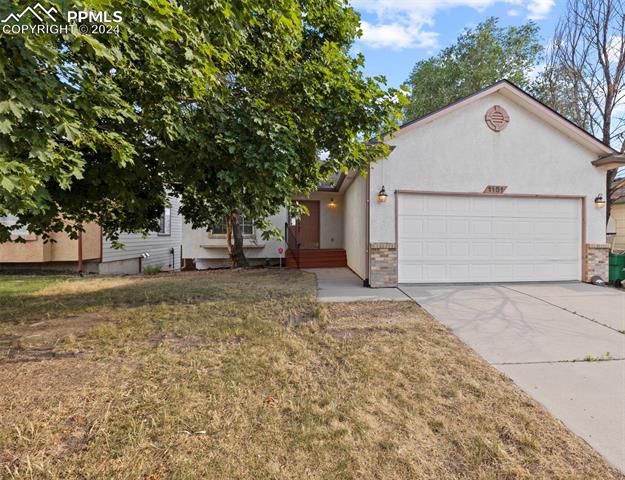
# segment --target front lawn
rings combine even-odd
[[[154,479],[229,478],[480,479],[536,478],[623,479],[589,447],[414,304],[406,302],[317,305],[314,299],[315,277],[300,271],[248,270],[111,278],[0,277],[0,478],[101,478]]]

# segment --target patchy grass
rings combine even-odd
[[[412,302],[318,305],[314,300],[314,277],[298,271],[251,270],[53,282],[11,293],[11,300],[0,304],[0,412],[0,478],[138,478],[161,479],[222,478],[487,479],[538,478],[623,479],[592,450],[498,372],[483,361]]]
[[[0,306],[6,306],[10,300],[10,297],[30,293],[44,288],[57,283],[73,281],[80,279],[80,277],[73,276],[47,275],[36,276],[20,275],[0,275]]]

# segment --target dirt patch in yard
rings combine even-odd
[[[106,322],[107,316],[97,313],[84,313],[77,315],[69,315],[65,317],[42,320],[32,323],[14,325],[10,329],[11,334],[0,334],[0,360],[4,359],[11,362],[30,361],[48,358],[58,358],[78,355],[85,353],[77,348],[77,341],[81,338],[96,324]]]

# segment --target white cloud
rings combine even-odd
[[[545,63],[541,63],[537,65],[531,68],[531,69],[528,73],[529,78],[533,80],[536,80],[541,73],[545,70],[546,65]]]
[[[437,46],[437,38],[438,34],[435,32],[422,30],[419,25],[412,26],[396,22],[392,23],[372,25],[367,22],[363,21],[361,27],[363,32],[362,41],[370,46],[374,48],[379,48],[388,47],[392,49],[415,48],[430,48]]]
[[[528,18],[534,20],[539,20],[545,18],[554,6],[555,4],[555,0],[530,0],[527,7],[528,11]]]
[[[608,58],[611,63],[617,63],[620,59],[624,49],[623,38],[619,36],[612,36],[609,41],[607,48],[608,54]]]
[[[480,11],[499,3],[510,5],[514,7],[507,13],[512,16],[520,15],[523,10],[527,10],[527,18],[536,19],[544,18],[551,10],[556,0],[353,0],[352,5],[357,9],[373,16],[376,20],[362,21],[363,35],[359,42],[374,48],[391,48],[395,49],[414,48],[429,48],[436,47],[438,34],[433,28],[435,24],[434,18],[438,12],[456,7],[468,7]]]

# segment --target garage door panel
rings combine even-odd
[[[447,252],[446,243],[444,243],[433,241],[424,241],[424,247],[423,251],[424,251],[426,257],[431,258],[444,258],[447,256]]]
[[[459,219],[453,218],[448,221],[447,226],[447,233],[461,235],[469,233],[469,226],[470,224],[468,220],[464,219]]]
[[[403,233],[406,238],[411,238],[413,234],[419,233],[423,233],[424,229],[424,219],[411,216],[406,216],[408,217],[404,217],[403,229]]]
[[[539,258],[554,258],[558,256],[558,252],[559,248],[556,244],[551,242],[545,243],[535,243],[535,255]]]
[[[490,235],[492,232],[492,222],[488,219],[483,219],[479,218],[481,219],[476,219],[470,223],[470,234],[486,234]]]
[[[443,281],[447,276],[447,266],[438,264],[427,264],[423,266],[423,273],[425,276],[425,278],[432,278],[436,281]]]
[[[464,259],[468,258],[470,245],[465,241],[450,241],[448,244],[448,256],[454,258]]]
[[[516,223],[510,220],[500,219],[494,219],[493,222],[492,233],[495,235],[507,235],[514,234],[516,230]]]
[[[447,233],[447,228],[448,220],[444,218],[439,218],[435,217],[433,218],[428,218],[424,223],[424,227],[429,234],[442,234]]]
[[[460,215],[464,216],[470,213],[471,209],[471,204],[467,202],[465,198],[461,197],[447,197],[447,211],[453,214]]]
[[[414,264],[406,262],[398,266],[398,274],[400,278],[407,278],[416,279],[412,282],[418,283],[422,283],[424,278],[423,273],[423,264]]]
[[[423,211],[433,214],[440,213],[444,213],[448,212],[448,198],[435,196],[431,196],[427,198],[424,204],[425,210]]]
[[[407,283],[579,280],[581,276],[581,201],[573,199],[517,198],[505,197],[476,197],[400,194],[398,200],[398,258],[399,282]]]
[[[464,281],[464,279],[470,277],[470,265],[466,264],[453,265],[453,269],[448,267],[448,272],[449,277],[453,279],[453,281],[460,282]]]
[[[493,249],[493,256],[499,259],[503,259],[508,258],[514,255],[514,249],[515,243],[510,241],[511,242],[495,242]]]
[[[405,240],[401,243],[405,246],[405,254],[403,260],[406,262],[423,260],[425,257],[423,253],[423,241],[419,240]]]
[[[470,254],[471,258],[490,258],[492,255],[492,244],[489,242],[471,242]]]

